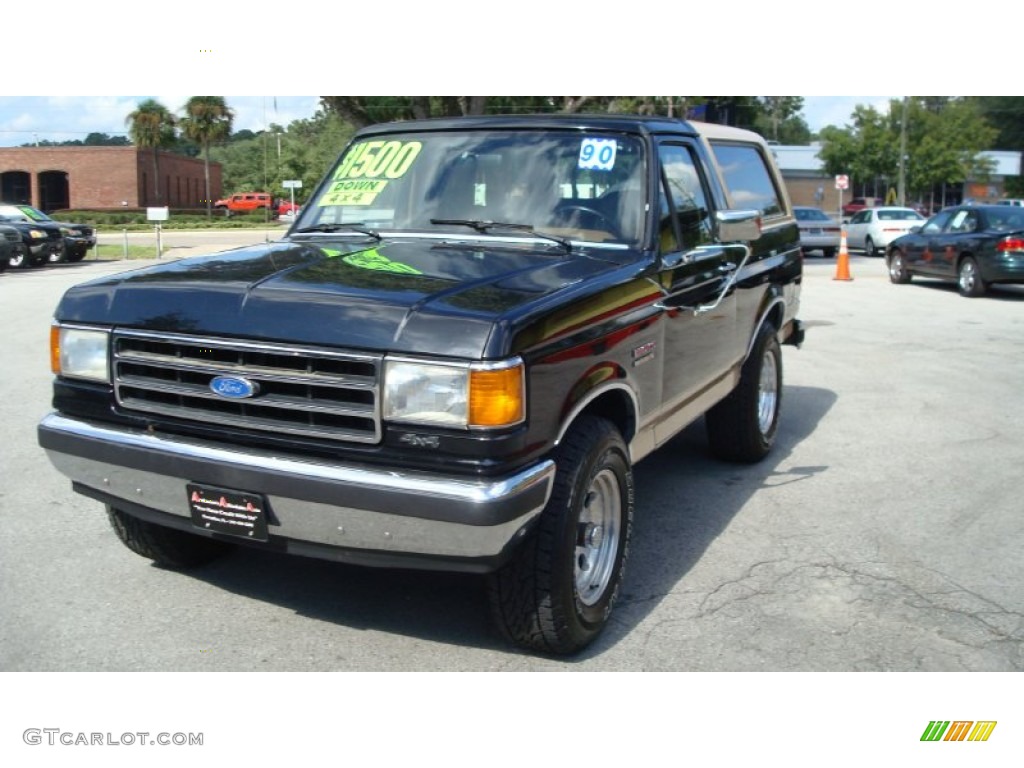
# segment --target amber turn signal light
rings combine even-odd
[[[472,427],[499,427],[513,425],[522,421],[525,417],[524,386],[524,375],[522,362],[512,366],[493,369],[474,369],[470,371],[468,424]]]

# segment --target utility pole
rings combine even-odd
[[[902,102],[901,129],[900,133],[899,154],[897,195],[899,206],[905,206],[906,202],[906,154],[907,132],[908,97],[904,96]]]

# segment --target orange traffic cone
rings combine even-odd
[[[854,279],[850,276],[849,264],[849,256],[845,226],[841,231],[840,247],[837,259],[837,265],[836,274],[833,280],[850,281]]]

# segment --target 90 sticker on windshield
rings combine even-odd
[[[411,167],[423,147],[420,141],[390,141],[376,140],[357,143],[351,148],[334,174],[330,188],[318,201],[318,206],[343,205],[371,205],[390,180],[401,178]]]
[[[614,169],[617,147],[617,139],[584,138],[581,143],[578,166],[582,170],[610,170]]]

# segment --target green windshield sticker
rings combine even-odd
[[[36,211],[28,206],[18,206],[18,210],[19,210],[26,216],[31,219],[35,221],[42,221],[45,219]]]
[[[318,200],[317,205],[321,207],[339,205],[364,206],[371,205],[387,184],[388,180],[355,180],[335,179],[328,190]]]
[[[422,149],[422,144],[418,141],[405,142],[376,140],[358,143],[352,147],[334,174],[334,179],[375,179],[379,178],[394,179],[400,178],[407,172]]]
[[[342,261],[349,265],[363,269],[407,275],[420,275],[422,272],[408,265],[393,261],[381,254],[375,249],[370,249],[365,251],[350,253],[342,257]],[[321,249],[330,257],[338,257],[342,252],[332,249]]]

